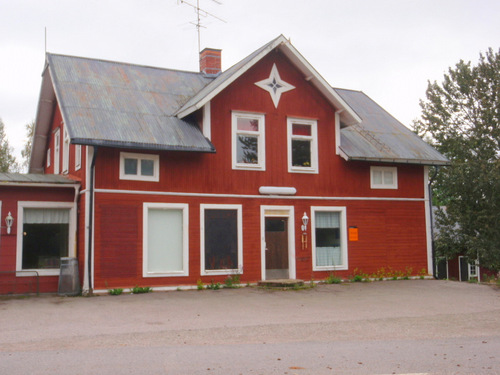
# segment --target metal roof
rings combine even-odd
[[[348,160],[356,160],[435,165],[445,165],[450,163],[445,157],[398,121],[363,92],[343,89],[335,89],[362,119],[361,123],[342,128],[341,133],[340,149],[347,156]]]
[[[52,184],[71,185],[75,185],[80,184],[76,181],[61,175],[47,174],[32,174],[10,173],[0,173],[0,185],[19,184]]]
[[[214,152],[215,148],[204,136],[195,123],[174,116],[175,111],[212,80],[200,73],[196,73],[163,69],[92,59],[52,54],[47,54],[48,68],[58,102],[72,143],[144,149]]]

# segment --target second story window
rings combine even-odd
[[[62,172],[66,174],[68,173],[69,169],[69,160],[70,144],[70,140],[69,135],[65,127],[63,132],[64,136],[63,145],[63,163]]]
[[[120,155],[120,179],[125,180],[159,181],[159,155],[142,154],[121,152]]]
[[[59,128],[55,131],[54,136],[54,174],[59,174],[60,152],[60,132]]]
[[[288,172],[309,173],[318,173],[318,158],[317,135],[317,122],[314,120],[309,120],[288,118],[287,122],[288,134]]]
[[[265,117],[261,114],[257,114],[238,112],[232,112],[232,169],[265,170]]]
[[[371,189],[398,189],[397,172],[397,167],[383,167],[373,166],[370,168],[371,182]]]

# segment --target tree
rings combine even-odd
[[[4,123],[0,117],[0,172],[15,172],[19,171],[19,166],[13,153],[13,148],[9,144],[8,140],[7,140],[4,128]]]
[[[22,168],[27,171],[29,169],[29,165],[31,156],[33,137],[34,133],[35,122],[33,119],[32,121],[28,123],[25,125],[26,133],[26,137],[24,147],[22,151],[21,149],[21,155],[23,159],[22,162]]]
[[[421,136],[430,140],[437,149],[449,158],[451,165],[438,170],[433,183],[433,191],[438,203],[446,207],[446,211],[438,212],[436,223],[439,233],[436,243],[436,250],[439,255],[450,258],[463,253],[471,264],[477,259],[481,265],[495,271],[500,270],[500,49],[496,53],[490,48],[485,54],[481,54],[478,64],[474,66],[462,60],[445,74],[442,84],[429,82],[426,94],[426,100],[421,100],[422,115],[420,120],[414,123],[415,131]]]

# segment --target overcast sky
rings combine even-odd
[[[282,33],[332,86],[363,91],[407,126],[420,115],[419,99],[424,98],[428,80],[440,82],[445,71],[461,59],[477,63],[480,53],[491,47],[497,51],[500,45],[500,1],[496,0],[220,0],[220,6],[213,0],[199,0],[200,7],[226,21],[202,16],[201,47],[222,48],[222,64],[224,70]],[[44,61],[46,27],[48,52],[192,71],[198,71],[198,44],[195,26],[196,14],[192,8],[176,0],[0,0],[0,117],[3,121],[9,142],[19,157],[25,136],[25,124],[35,119]],[[187,1],[196,5],[196,0]]]

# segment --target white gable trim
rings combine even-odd
[[[350,125],[357,123],[361,123],[361,119],[356,113],[340,96],[298,51],[292,45],[282,34],[264,49],[230,76],[226,78],[224,74],[215,79],[208,87],[213,84],[215,86],[213,90],[208,90],[206,94],[202,95],[192,106],[181,108],[176,114],[179,118],[183,118],[201,108],[232,83],[252,67],[270,52],[278,47],[294,64],[313,85],[339,110],[343,110],[341,116],[345,124]],[[219,85],[217,85],[218,79],[226,79]]]

